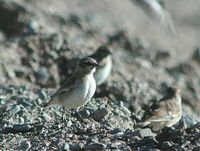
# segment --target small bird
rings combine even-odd
[[[50,100],[48,103],[48,105],[55,104],[63,105],[66,109],[76,109],[77,113],[80,107],[81,107],[89,101],[93,96],[96,90],[96,83],[94,78],[93,75],[95,71],[98,66],[97,61],[89,57],[86,57],[79,60],[74,71],[69,79],[52,95]]]
[[[94,77],[96,81],[97,85],[100,85],[104,83],[110,74],[112,67],[112,62],[111,53],[107,47],[105,46],[100,46],[95,53],[90,56],[90,57],[95,59],[98,62],[99,66],[97,69],[98,70],[94,73]]]
[[[181,101],[182,101],[181,97],[181,93],[180,89],[176,88],[169,87],[164,97],[157,102],[154,103],[149,107],[147,113],[146,111],[142,119],[142,124],[143,128],[145,126],[152,128],[153,131],[158,131],[165,127],[170,127],[174,125],[179,122],[180,118],[181,120],[182,112]]]

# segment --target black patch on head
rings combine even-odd
[[[90,57],[94,58],[98,63],[102,58],[106,57],[111,54],[111,53],[108,47],[104,45],[103,45],[99,47],[94,54],[90,56]]]
[[[101,52],[103,54],[107,55],[111,54],[111,53],[107,46],[103,45],[104,46],[100,46],[97,50],[97,52]]]
[[[82,58],[79,62],[79,66],[91,66],[92,67],[98,63],[93,59],[88,57],[84,58]]]
[[[169,98],[169,99],[174,97],[176,95],[177,89],[172,87],[168,87],[166,91],[165,98]]]
[[[175,94],[176,92],[176,88],[170,87],[167,89],[167,93],[170,94]]]

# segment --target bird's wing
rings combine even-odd
[[[89,56],[90,57],[94,59],[99,63],[101,59],[101,55],[100,57],[95,51],[95,53]]]
[[[143,121],[165,121],[171,119],[171,116],[170,116],[165,108],[166,108],[166,106],[165,102],[155,102],[155,103],[151,105],[149,109],[143,117]]]
[[[51,97],[52,100],[54,98],[62,95],[70,92],[74,89],[76,83],[76,79],[74,78],[69,79],[68,81],[61,85],[61,87],[57,89],[57,90]]]

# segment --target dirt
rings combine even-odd
[[[166,1],[166,7],[171,14],[176,31],[175,35],[170,34],[156,24],[154,20],[150,18],[136,5],[128,0],[92,1],[48,0],[22,0],[8,1],[0,1],[0,116],[0,150],[147,150],[151,149],[168,150],[199,150],[200,137],[199,132],[200,85],[200,73],[199,28],[200,22],[198,18],[200,3],[194,0],[190,1],[182,0],[173,1],[173,0]],[[97,88],[95,96],[80,112],[84,119],[79,118],[74,111],[68,111],[59,106],[51,107],[44,107],[50,96],[59,85],[68,78],[73,71],[78,58],[92,54],[99,46],[107,44],[112,53],[113,65],[112,73],[105,83]],[[163,94],[167,86],[180,87],[182,95],[183,116],[180,122],[172,128],[165,128],[155,135],[150,129],[134,128],[140,117],[137,113],[142,111],[142,107],[149,104],[152,100],[159,99]],[[63,116],[65,111],[67,113],[65,119]]]

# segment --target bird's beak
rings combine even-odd
[[[93,66],[95,67],[99,67],[99,64],[98,63],[94,63]]]

